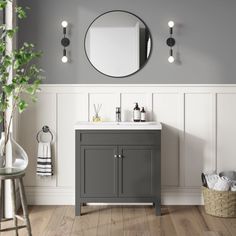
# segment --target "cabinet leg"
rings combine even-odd
[[[155,205],[155,212],[156,216],[161,216],[161,202],[162,201],[158,200],[154,203]]]
[[[76,216],[81,216],[81,203],[77,203],[76,206]]]

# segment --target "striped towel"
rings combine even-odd
[[[39,141],[38,148],[37,166],[37,175],[40,176],[52,176],[53,174],[52,156],[51,155],[51,146],[50,142],[44,142],[46,143],[40,142]]]

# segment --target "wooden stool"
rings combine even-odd
[[[4,181],[6,180],[10,180],[11,184],[12,207],[12,211],[13,218],[7,219],[3,219],[2,215],[2,211],[0,211],[0,232],[15,230],[15,235],[17,236],[18,234],[18,230],[23,228],[27,228],[28,234],[28,236],[32,235],[31,231],[31,227],[29,218],[28,209],[27,205],[25,192],[23,182],[23,178],[25,174],[26,173],[22,172],[17,174],[4,175],[0,175],[0,209],[3,209],[3,203],[4,185]],[[20,198],[23,211],[23,217],[17,215],[16,208],[16,200],[15,181],[19,179],[19,186]],[[1,229],[1,222],[10,221],[8,220],[13,220],[14,224],[14,227],[9,228]],[[22,220],[26,224],[18,226],[18,220]]]

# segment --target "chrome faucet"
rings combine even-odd
[[[120,107],[116,107],[116,122],[121,122],[121,111]]]

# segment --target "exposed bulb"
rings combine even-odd
[[[61,60],[62,60],[63,63],[67,63],[68,61],[68,57],[67,56],[63,56]]]
[[[173,63],[175,60],[176,59],[172,56],[168,56],[170,57],[168,59],[169,63]]]
[[[66,28],[68,26],[68,22],[66,21],[62,21],[61,25],[62,25],[63,28]]]
[[[169,21],[168,24],[169,27],[172,28],[173,28],[175,23],[173,22],[175,21]]]

